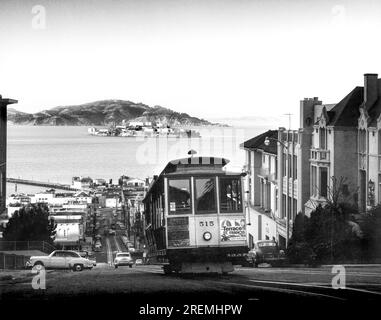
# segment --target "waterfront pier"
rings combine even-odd
[[[22,179],[16,178],[8,178],[5,180],[9,183],[20,184],[36,186],[49,188],[65,190],[74,191],[79,191],[80,189],[73,188],[72,186],[65,184],[56,183],[50,182],[43,182],[39,181]]]

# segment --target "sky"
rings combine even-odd
[[[208,119],[221,118],[277,117],[287,113],[293,113],[293,126],[298,124],[299,101],[305,97],[319,97],[325,104],[338,102],[357,85],[363,85],[363,73],[381,73],[381,44],[379,40],[381,28],[381,1],[373,0],[354,1],[262,0],[125,0],[65,0],[0,0],[0,95],[20,101],[14,108],[26,112],[35,112],[61,105],[71,105],[106,99],[120,99],[167,107],[177,111]]]

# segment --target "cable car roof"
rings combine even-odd
[[[227,159],[218,157],[207,156],[209,157],[201,156],[193,156],[184,158],[176,159],[169,162],[162,171],[151,184],[147,193],[148,194],[150,193],[151,189],[155,186],[156,182],[166,175],[187,174],[185,175],[194,174],[213,174],[217,175],[226,173],[222,168],[231,161]]]
[[[220,169],[230,162],[228,159],[217,157],[212,157],[199,156],[195,157],[189,157],[177,159],[171,161],[166,165],[161,174],[165,174],[175,172],[178,168],[182,169],[196,167],[194,168],[200,169],[203,167],[208,168],[212,167],[216,167]]]

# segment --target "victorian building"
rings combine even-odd
[[[249,224],[249,242],[268,238],[277,240],[281,247],[287,247],[295,218],[299,212],[308,216],[319,204],[324,205],[339,186],[342,194],[348,196],[350,201],[357,202],[362,210],[381,202],[381,98],[381,82],[375,74],[365,74],[364,87],[357,86],[336,104],[324,104],[316,97],[303,99],[300,104],[300,127],[298,131],[281,128],[266,132],[245,142],[240,146],[246,151],[247,191]]]
[[[378,79],[378,74],[365,74],[364,78],[363,99],[359,109],[360,114],[358,118],[358,138],[357,142],[358,146],[358,163],[357,168],[359,192],[359,197],[358,201],[360,210],[364,211],[376,205],[381,204],[381,125],[381,79]]]

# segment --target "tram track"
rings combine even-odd
[[[309,275],[331,275],[331,269],[323,270],[305,270],[296,268],[294,269],[289,269],[288,267],[287,272],[288,274]],[[249,271],[249,272],[253,271],[260,270],[261,273],[267,273],[272,274],[276,272],[284,272],[284,269],[274,268],[260,268],[256,269],[243,267],[236,267],[235,270],[238,271]],[[372,277],[372,278],[376,277],[381,278],[381,272],[372,272],[350,271],[346,271],[346,275],[349,276]]]
[[[115,243],[116,248],[118,252],[122,252],[123,251],[120,246],[117,240],[117,236],[113,236],[113,239]]]
[[[334,295],[322,293],[313,292],[304,290],[300,290],[287,288],[283,288],[270,286],[262,285],[247,284],[234,282],[216,281],[216,284],[223,284],[221,285],[240,287],[250,289],[260,290],[264,290],[272,292],[301,295],[304,296],[322,298],[334,300],[343,301],[343,302],[347,300],[346,298],[340,297]],[[313,289],[312,285],[310,288]]]
[[[255,279],[251,279],[245,275],[235,275],[227,276],[231,279],[227,280],[224,276],[216,276],[216,279],[212,279],[213,276],[198,275],[192,275],[194,276],[184,278],[197,281],[201,281],[209,286],[216,286],[221,285],[225,287],[234,287],[249,290],[251,289],[256,291],[258,290],[270,292],[285,293],[285,294],[298,295],[310,298],[319,298],[329,300],[346,302],[355,295],[358,294],[374,298],[381,296],[381,291],[376,291],[360,288],[356,288],[352,286],[347,286],[343,289],[335,290],[327,283],[312,283],[307,282],[301,283],[285,281],[259,280]],[[153,274],[165,275],[159,266],[140,266],[133,269],[139,272]],[[183,278],[185,275],[174,275],[175,278]],[[173,276],[167,276],[171,278]]]
[[[107,236],[105,240],[106,244],[107,259],[107,263],[110,265],[112,265],[113,259],[113,255],[111,247],[111,245],[110,241],[108,237]]]
[[[281,285],[299,287],[309,288],[324,289],[333,290],[332,286],[330,286],[326,284],[304,283],[296,283],[280,281],[276,281],[256,280],[250,280],[250,282],[264,284],[277,285]],[[376,295],[380,295],[381,297],[381,292],[368,290],[346,286],[346,287],[340,290],[359,292],[367,294]]]

